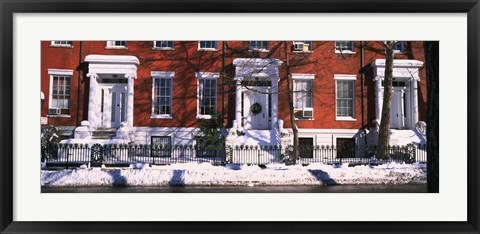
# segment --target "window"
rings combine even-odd
[[[293,44],[293,51],[296,52],[311,52],[313,47],[312,46],[312,41],[294,41]]]
[[[174,76],[174,72],[163,72],[153,71],[151,72],[153,88],[152,93],[152,117],[157,118],[172,118],[172,79]]]
[[[336,83],[336,116],[342,118],[346,118],[345,117],[349,118],[354,119],[354,80],[337,80]]]
[[[174,42],[172,41],[154,41],[154,49],[160,49],[173,50],[174,48]]]
[[[268,51],[269,49],[269,42],[267,41],[249,41],[249,50],[256,51]]]
[[[218,42],[216,41],[199,41],[199,45],[198,49],[201,50],[217,50],[218,48]]]
[[[107,41],[107,48],[126,48],[127,44],[127,42],[125,41]]]
[[[354,41],[336,41],[335,44],[335,52],[338,53],[353,53],[354,51]]]
[[[51,78],[50,89],[50,93],[49,110],[48,112],[49,116],[53,116],[70,115],[70,100],[71,82],[71,78],[73,74],[73,70],[48,69]]]
[[[220,74],[216,73],[210,73],[204,72],[206,73],[197,73],[196,75],[198,79],[198,107],[197,118],[211,118],[217,111],[217,80]]]
[[[337,158],[355,158],[356,153],[355,142],[355,138],[336,138],[337,156]]]
[[[313,154],[314,149],[313,138],[299,138],[299,149],[300,157],[303,158],[313,158],[314,152]]]
[[[171,155],[171,149],[172,145],[171,138],[170,136],[152,136],[151,139],[151,157],[170,157]]]
[[[309,119],[313,118],[313,84],[314,74],[297,74],[293,73],[292,77],[294,81],[294,91],[293,95],[294,101],[294,111],[296,118],[302,119],[303,118]]]
[[[405,43],[404,41],[399,41],[395,44],[394,51],[396,53],[402,53],[406,52]]]
[[[73,45],[72,41],[52,41],[51,44],[52,46],[67,47],[71,47]]]

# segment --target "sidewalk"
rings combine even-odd
[[[246,186],[269,185],[323,185],[346,184],[426,184],[426,164],[401,164],[393,163],[376,166],[364,165],[351,167],[347,164],[333,165],[319,164],[287,166],[283,164],[272,164],[265,167],[230,164],[223,166],[215,166],[205,163],[199,164],[189,163],[187,164],[176,164],[164,166],[153,166],[141,164],[133,165],[128,168],[87,168],[83,166],[77,169],[51,170],[41,170],[41,185],[45,187],[75,187],[98,186],[161,186],[180,185],[211,186]]]

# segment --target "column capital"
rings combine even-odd
[[[383,80],[384,78],[384,76],[376,76],[376,78],[375,76],[373,80],[378,83],[379,82]]]
[[[125,76],[125,78],[130,79],[136,79],[136,74],[132,73],[126,73]]]
[[[243,81],[244,77],[240,76],[235,76],[234,79],[235,80],[238,82],[239,82]]]
[[[99,79],[97,78],[99,77],[97,73],[89,73],[85,76],[95,79]]]

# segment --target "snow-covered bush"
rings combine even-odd
[[[57,151],[58,145],[61,139],[60,138],[58,134],[59,130],[56,126],[48,125],[44,126],[42,126],[41,133],[41,153],[42,161],[43,161],[47,158],[56,157],[57,155]]]

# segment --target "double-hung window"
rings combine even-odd
[[[354,41],[336,41],[335,44],[335,52],[338,53],[354,53]]]
[[[154,47],[153,47],[154,49],[169,50],[173,50],[174,48],[174,42],[172,41],[154,41]]]
[[[172,80],[175,74],[174,72],[169,72],[153,71],[151,72],[153,88],[152,89],[152,118],[172,118]]]
[[[50,93],[49,110],[48,112],[49,116],[55,116],[70,115],[70,100],[71,82],[71,78],[73,74],[73,70],[53,69],[49,69],[48,72],[50,76]]]
[[[313,86],[314,74],[297,74],[293,73],[292,76],[294,83],[293,97],[294,99],[294,109],[295,117],[299,119],[309,119],[313,118]]]
[[[220,73],[204,72],[197,72],[196,76],[198,80],[198,103],[197,118],[204,118],[208,119],[217,113],[217,81]]]
[[[51,41],[51,45],[53,46],[64,47],[71,47],[73,45],[72,41]]]
[[[252,51],[268,51],[269,49],[269,42],[267,41],[249,41],[249,50]]]
[[[127,41],[107,41],[107,45],[106,48],[117,48],[121,49],[122,48],[126,48],[127,46]]]
[[[217,50],[218,48],[218,42],[216,41],[199,41],[198,46],[198,50]]]
[[[354,75],[343,75],[335,74],[336,90],[336,120],[355,120],[355,97],[354,93],[356,76]]]

